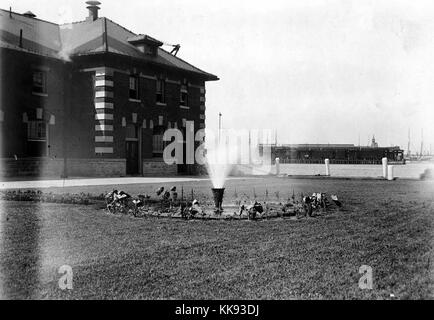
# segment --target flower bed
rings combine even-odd
[[[15,201],[27,201],[40,202],[55,203],[76,204],[87,205],[96,203],[105,199],[103,194],[96,196],[89,194],[82,193],[78,194],[72,194],[68,193],[64,194],[44,193],[39,190],[28,190],[24,191],[18,190],[9,190],[5,191],[0,191],[0,200]]]
[[[107,194],[101,194],[97,196],[88,193],[68,194],[45,193],[39,190],[9,190],[0,192],[0,200],[15,201],[25,201],[55,203],[85,205],[98,204],[104,204],[108,213],[120,215],[128,215],[139,218],[154,217],[189,219],[218,220],[260,220],[278,218],[289,218],[296,219],[309,216],[321,215],[328,211],[334,210],[327,201],[316,201],[316,193],[311,197],[302,197],[298,200],[293,197],[282,202],[266,202],[262,204],[254,200],[238,199],[234,203],[224,205],[222,210],[216,210],[212,201],[204,200],[201,204],[191,195],[190,200],[186,200],[183,195],[178,199],[175,186],[169,191],[161,187],[156,191],[156,196],[140,195],[133,197],[122,191],[113,190]]]

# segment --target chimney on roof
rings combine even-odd
[[[89,11],[89,15],[86,19],[86,21],[90,21],[91,22],[96,20],[97,18],[98,20],[98,10],[100,9],[99,5],[102,4],[98,1],[87,1],[86,4],[88,5],[87,8]]]
[[[20,29],[19,45],[20,48],[24,47],[23,46],[23,29]]]
[[[36,18],[36,15],[30,11],[28,11],[22,14],[25,16],[31,18]]]

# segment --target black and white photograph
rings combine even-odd
[[[268,318],[264,301],[313,300],[430,300],[434,298],[434,2],[425,0],[292,0],[288,1],[206,0],[91,0],[0,0],[0,300],[124,300],[171,301],[170,305],[160,304],[161,318]]]

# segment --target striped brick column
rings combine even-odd
[[[200,129],[204,129],[205,127],[205,109],[206,111],[205,103],[206,99],[205,98],[205,94],[206,92],[205,87],[200,87],[200,118],[199,125]]]
[[[113,154],[113,122],[114,118],[113,82],[113,70],[109,68],[103,68],[97,71],[96,70],[95,85],[95,112],[96,110],[95,119],[95,154]]]

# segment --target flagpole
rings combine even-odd
[[[221,119],[222,115],[219,111],[219,118],[218,133],[218,141],[220,145],[221,135]]]

